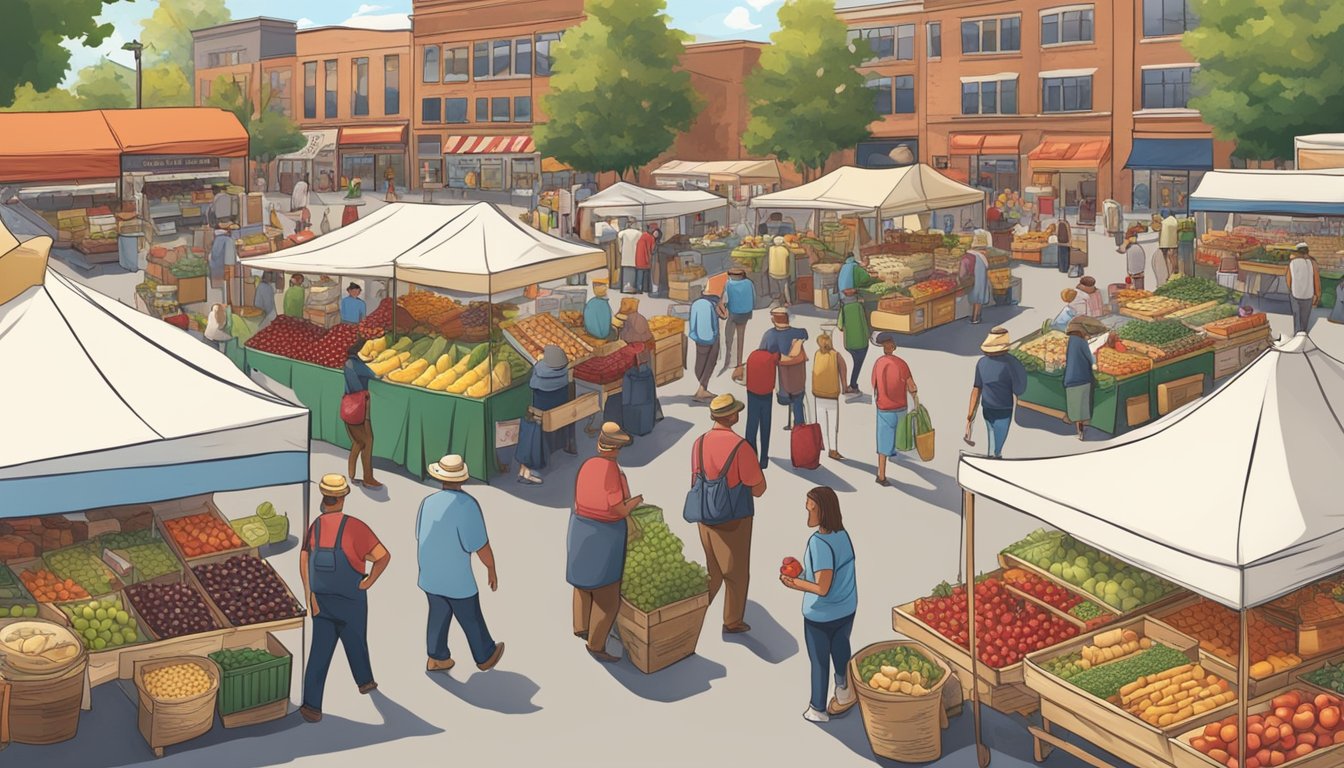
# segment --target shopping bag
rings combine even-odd
[[[546,453],[544,449],[542,428],[540,424],[528,418],[523,418],[520,424],[519,438],[515,451],[515,462],[532,470],[540,470],[546,468]]]
[[[365,391],[346,394],[342,398],[340,408],[340,417],[345,424],[358,426],[368,420],[369,391]]]
[[[913,426],[912,411],[908,410],[901,417],[897,424],[894,449],[898,452],[909,452],[915,450],[915,434],[912,428]]]
[[[931,420],[927,411],[919,402],[916,395],[914,402],[914,409],[907,413],[906,421],[909,425],[909,429],[916,453],[922,461],[928,462],[933,460],[935,453],[935,431],[931,424]]]
[[[791,432],[791,461],[794,468],[811,470],[819,467],[822,448],[822,432],[820,423],[795,424]]]

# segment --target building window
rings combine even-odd
[[[1093,22],[1093,8],[1088,8],[1046,12],[1041,17],[1041,36],[1043,45],[1089,42],[1094,41]]]
[[[198,91],[199,103],[203,104],[210,99],[212,83],[209,79],[201,79]]]
[[[443,54],[443,83],[466,82],[470,79],[470,50],[466,45],[461,47],[445,48]]]
[[[1160,37],[1181,35],[1198,26],[1198,17],[1190,6],[1190,0],[1144,0],[1144,37]]]
[[[510,119],[510,99],[507,97],[493,97],[491,100],[491,122],[508,122]]]
[[[1142,109],[1187,109],[1190,95],[1190,86],[1195,67],[1176,67],[1159,69],[1145,69],[1142,74]]]
[[[546,78],[552,74],[554,58],[552,52],[553,46],[561,40],[562,33],[557,32],[535,34],[535,74]]]
[[[1020,51],[1020,31],[1021,19],[1017,16],[963,21],[961,26],[963,54],[988,54],[1014,52]]]
[[[966,82],[962,84],[962,115],[993,114],[1017,114],[1017,79],[995,81]]]
[[[480,123],[490,122],[489,107],[490,103],[488,98],[484,97],[477,97],[475,100],[475,122]]]
[[[400,94],[399,55],[393,54],[384,56],[384,115],[397,115],[400,111]]]
[[[423,185],[435,186],[443,184],[443,162],[441,138],[437,135],[422,135],[417,137],[417,162],[420,178]]]
[[[513,122],[526,123],[531,122],[532,118],[532,100],[530,96],[518,96],[513,98]]]
[[[514,62],[513,73],[516,75],[531,75],[533,68],[533,44],[531,38],[521,38],[514,41]]]
[[[325,60],[324,65],[324,117],[329,118],[336,118],[338,114],[338,62],[334,60]]]
[[[303,66],[304,74],[304,100],[303,115],[305,119],[316,119],[317,115],[317,62],[305,62]]]
[[[468,100],[465,98],[448,98],[444,100],[444,122],[452,124],[463,124],[469,122],[468,115]]]
[[[352,115],[357,116],[367,116],[369,112],[369,61],[367,57],[360,57],[352,60],[352,76],[354,81],[352,92]]]
[[[292,114],[292,94],[291,89],[292,71],[288,69],[272,70],[268,72],[269,98],[266,104],[266,110],[288,116]]]
[[[896,57],[895,27],[883,27],[849,30],[848,37],[851,44],[856,46],[862,54],[862,46],[865,42],[869,48],[865,62],[868,63],[890,59]]]
[[[423,123],[437,123],[441,122],[441,103],[439,98],[422,98],[422,114],[421,118]]]
[[[896,26],[896,59],[901,60],[913,60],[914,56],[914,37],[916,28],[914,24]]]
[[[931,59],[937,59],[941,58],[941,22],[930,22],[927,24],[928,50],[928,57]]]
[[[1084,112],[1092,110],[1092,77],[1088,76],[1074,77],[1045,78],[1042,85],[1042,112],[1047,113],[1072,112]]]
[[[492,67],[491,76],[495,78],[507,77],[511,76],[511,40],[497,40],[492,43]]]
[[[875,110],[881,116],[893,114],[893,100],[892,77],[870,77],[865,84],[873,93]]]
[[[473,47],[473,75],[476,80],[487,79],[490,77],[490,42],[476,42]]]
[[[896,114],[915,114],[915,105],[914,76],[896,76],[894,80],[895,91],[894,110]]]
[[[210,68],[239,65],[243,63],[242,56],[244,52],[240,49],[236,50],[207,53],[207,67]]]
[[[427,83],[437,83],[439,78],[440,50],[438,46],[425,46],[423,51],[422,66],[422,82]]]

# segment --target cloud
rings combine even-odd
[[[301,17],[296,22],[296,26],[301,29],[305,28],[309,28],[315,26],[315,22],[311,19],[306,17]]]
[[[767,7],[776,3],[779,0],[747,0],[748,5],[758,12],[763,10]]]
[[[361,4],[354,14],[356,16],[370,15],[382,10],[386,10],[386,6],[367,4]]]
[[[762,26],[753,22],[750,15],[750,11],[746,7],[738,6],[732,9],[724,19],[723,24],[727,28],[735,30],[748,31],[758,29]]]
[[[387,6],[368,4],[361,4],[350,18],[341,23],[341,26],[380,30],[410,29],[410,19],[408,13],[378,13],[387,10]]]

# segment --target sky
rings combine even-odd
[[[410,0],[241,0],[227,0],[233,18],[248,18],[262,15],[296,20],[300,27],[334,25],[342,25],[384,29],[409,27]],[[665,0],[674,26],[703,39],[737,39],[766,40],[777,27],[776,12],[784,0]],[[117,31],[98,49],[77,47],[72,50],[72,60],[68,80],[82,67],[95,63],[105,55],[127,65],[133,65],[131,54],[120,50],[124,43],[139,36],[141,20],[149,16],[158,4],[156,0],[121,1],[105,6],[101,20],[113,23]]]

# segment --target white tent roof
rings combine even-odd
[[[726,178],[735,180],[748,179],[771,179],[778,180],[780,176],[778,166],[775,160],[745,160],[723,161],[685,161],[675,160],[667,163],[652,172],[652,176]]]
[[[965,489],[1025,512],[1092,545],[1233,608],[1258,605],[1344,569],[1344,505],[1340,504],[1338,465],[1344,449],[1344,363],[1318,350],[1304,334],[1271,349],[1214,393],[1106,448],[1071,456],[1017,460],[962,456],[958,480]]]
[[[1332,134],[1318,134],[1295,137],[1295,146],[1299,149],[1328,149],[1344,151],[1344,133],[1336,133]]]
[[[625,182],[619,182],[579,203],[579,208],[593,210],[598,216],[624,216],[651,219],[666,219],[728,207],[728,199],[704,191],[686,190],[649,189]]]
[[[306,243],[273,254],[244,260],[247,267],[294,273],[334,274],[387,279],[393,277],[418,284],[477,294],[501,292],[605,267],[605,255],[594,247],[561,240],[525,226],[488,203],[452,205],[394,203],[383,207],[353,223]]]
[[[752,207],[778,209],[815,209],[852,212],[871,212],[880,207],[884,216],[897,216],[922,213],[985,202],[985,192],[946,177],[927,165],[918,164],[897,168],[868,169],[846,166],[802,186],[754,197]]]
[[[1197,212],[1246,213],[1309,216],[1313,215],[1344,216],[1344,169],[1323,169],[1310,171],[1276,170],[1219,170],[1206,173],[1198,188],[1190,197],[1190,210]]]
[[[8,404],[5,428],[8,439],[0,441],[0,518],[70,512],[105,506],[171,499],[202,493],[304,482],[308,479],[309,414],[261,390],[220,353],[173,326],[140,313],[49,270],[44,283],[27,288],[0,307],[0,356],[11,362],[0,382],[0,401]]]

